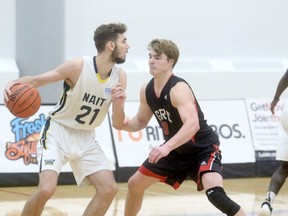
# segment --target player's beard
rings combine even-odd
[[[116,46],[112,54],[112,57],[115,62],[115,63],[120,64],[124,63],[126,60],[125,56],[121,58],[119,55],[119,51],[117,45]]]

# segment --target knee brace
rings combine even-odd
[[[207,196],[209,201],[217,208],[227,215],[229,216],[233,216],[240,210],[240,206],[229,198],[222,187],[215,187],[208,189],[206,192],[206,196]]]

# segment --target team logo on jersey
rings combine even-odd
[[[208,164],[204,161],[202,161],[201,166],[206,165]]]
[[[211,189],[207,191],[207,195],[209,195],[213,193],[215,191]]]
[[[105,88],[105,94],[107,95],[111,93],[111,88]]]
[[[48,159],[44,160],[45,165],[53,165],[55,161],[55,159]]]

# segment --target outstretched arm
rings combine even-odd
[[[138,131],[146,127],[151,118],[152,118],[153,114],[148,104],[147,103],[145,93],[146,85],[143,85],[140,91],[140,104],[136,115],[130,119],[126,118],[123,124],[121,129],[126,131],[133,132]]]
[[[161,158],[166,156],[173,150],[182,145],[191,139],[196,133],[200,128],[198,116],[195,103],[196,103],[193,93],[187,84],[183,82],[179,82],[171,89],[170,94],[171,101],[174,107],[176,107],[183,123],[182,127],[179,130],[172,138],[167,141],[164,145],[155,147],[150,151],[149,158],[149,163],[157,163]],[[181,92],[181,97],[179,97],[179,92]]]
[[[119,129],[122,127],[123,123],[125,118],[124,105],[126,98],[126,92],[125,94],[127,80],[125,71],[121,69],[120,71],[119,78],[119,82],[112,90],[112,124],[114,128]]]
[[[4,90],[4,104],[6,105],[9,99],[9,97],[11,93],[10,89],[15,85],[19,83],[26,83],[31,85],[35,87],[38,87],[62,80],[66,80],[66,81],[72,88],[76,83],[82,68],[83,64],[83,59],[81,58],[77,58],[63,63],[57,67],[56,68],[44,73],[34,76],[27,76],[21,77],[8,83],[7,84]]]
[[[273,115],[274,113],[274,109],[280,99],[280,97],[284,91],[288,86],[288,68],[285,73],[280,80],[277,86],[275,94],[273,99],[271,103],[270,109]]]

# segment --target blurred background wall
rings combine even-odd
[[[175,69],[175,74],[182,76],[188,80],[199,99],[223,99],[255,97],[272,97],[278,82],[288,66],[288,28],[286,22],[288,18],[287,8],[288,2],[284,0],[273,1],[269,0],[180,0],[147,0],[143,1],[127,0],[85,0],[81,1],[75,0],[0,0],[0,84],[3,89],[6,82],[20,75],[32,75],[44,72],[55,67],[63,61],[83,55],[97,55],[93,42],[93,33],[96,27],[103,23],[116,22],[125,22],[128,26],[127,38],[131,47],[128,54],[126,63],[122,65],[128,74],[128,85],[127,90],[128,100],[138,100],[139,89],[143,82],[151,78],[147,69],[148,52],[146,48],[149,41],[155,38],[166,38],[171,39],[178,44],[181,54],[179,62]],[[61,82],[50,86],[40,88],[44,103],[56,103],[61,93]]]

